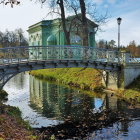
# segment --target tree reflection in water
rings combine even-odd
[[[92,110],[94,107],[94,98],[91,98],[87,95],[79,93],[77,89],[77,91],[66,87],[45,82],[39,80],[35,80],[35,78],[34,77],[30,77],[30,106],[36,110],[37,110],[42,113],[45,117],[52,119],[65,120],[70,119],[73,121],[77,121],[82,119],[85,118],[87,119],[88,115],[90,117],[91,112],[92,114]]]
[[[54,126],[46,128],[41,128],[40,131],[46,131],[47,136],[51,136],[51,135],[55,134],[55,137],[61,139],[66,138],[70,138],[75,137],[80,138],[87,137],[87,134],[93,134],[97,135],[92,131],[98,129],[100,129],[106,126],[113,126],[114,124],[113,123],[119,120],[117,124],[115,123],[116,126],[114,126],[116,132],[120,133],[124,133],[124,134],[128,132],[130,124],[129,116],[125,115],[129,112],[128,104],[115,96],[111,94],[102,94],[101,98],[93,97],[88,96],[90,95],[84,94],[84,91],[80,91],[73,89],[60,85],[38,80],[31,76],[30,79],[30,106],[35,110],[36,110],[41,113],[46,117],[50,119],[58,120],[62,120],[64,122],[63,123],[56,126]],[[98,133],[100,131],[99,130],[96,132]],[[95,112],[94,114],[95,110],[97,110],[96,113]]]

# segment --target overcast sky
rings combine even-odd
[[[108,41],[113,39],[113,40],[117,41],[117,23],[116,18],[120,17],[122,18],[121,29],[121,45],[125,45],[129,44],[130,41],[135,40],[137,44],[140,44],[140,0],[94,0],[97,5],[97,10],[98,8],[99,13],[103,13],[104,11],[108,10],[108,14],[109,14],[111,18],[109,20],[106,25],[105,24],[102,28],[104,32],[98,32],[96,36],[96,40],[103,39]],[[46,17],[48,11],[47,7],[41,7],[41,5],[30,1],[31,0],[22,0],[20,5],[18,6],[14,6],[14,8],[11,8],[10,5],[6,6],[2,5],[0,5],[0,31],[5,31],[6,29],[11,30],[13,30],[17,28],[22,28],[25,32],[25,34],[28,38],[28,34],[26,31],[30,25],[34,24],[44,19],[53,18],[51,17]]]

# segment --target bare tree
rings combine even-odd
[[[82,41],[83,46],[88,46],[88,27],[86,13],[86,8],[85,1],[83,0],[79,0],[81,10],[81,14],[82,18],[81,16],[82,20],[82,27],[83,25],[82,33],[82,37],[83,43]]]
[[[53,13],[60,15],[62,23],[62,25],[66,41],[66,44],[69,45],[70,45],[70,33],[68,29],[67,28],[66,23],[66,19],[65,6],[66,0],[36,0],[38,1],[42,4],[44,4],[42,5],[48,4],[50,9],[48,14],[55,14]]]
[[[13,9],[13,5],[17,5],[20,4],[20,1],[16,0],[0,0],[0,4],[6,4],[4,5],[10,4]]]
[[[3,37],[3,46],[6,47],[10,47],[10,45],[9,34],[10,34],[8,30],[6,30]]]
[[[106,41],[102,39],[103,40],[99,40],[98,44],[97,42],[97,47],[100,48],[105,48],[106,46]]]
[[[52,14],[54,13],[60,15],[62,21],[62,25],[66,41],[66,44],[70,44],[70,34],[71,30],[73,27],[77,28],[77,32],[79,30],[81,31],[78,33],[82,39],[82,45],[84,46],[88,46],[88,25],[91,23],[90,20],[87,19],[87,16],[94,20],[96,22],[101,25],[102,24],[106,23],[106,21],[108,18],[107,13],[104,14],[106,15],[100,15],[100,17],[97,13],[96,6],[93,1],[85,0],[35,0],[41,2],[44,6],[45,4],[49,5],[50,9],[49,14],[51,13]],[[72,14],[76,16],[73,19],[72,17],[72,21],[68,20],[68,18],[66,18],[66,14],[68,13],[74,13]],[[80,13],[80,17],[79,15]]]
[[[15,30],[16,37],[18,44],[18,46],[22,46],[23,44],[23,46],[27,44],[26,43],[25,44],[26,40],[23,34],[24,33],[22,29],[20,28]]]
[[[97,30],[100,30],[101,31],[100,25],[101,26],[106,23],[108,18],[109,18],[108,13],[107,11],[103,12],[105,13],[103,14],[98,13],[98,11],[96,7],[96,3],[95,5],[94,1],[88,0],[76,0],[70,1],[72,0],[66,0],[69,2],[70,8],[74,11],[75,15],[78,15],[78,13],[81,13],[81,17],[76,19],[80,20],[78,21],[81,22],[82,28],[81,27],[82,31],[81,29],[82,33],[81,35],[83,42],[82,40],[82,44],[85,46],[88,46],[88,28],[91,23],[91,20],[95,22],[99,25],[97,29],[96,28],[95,32],[96,34]]]
[[[66,44],[69,45],[70,45],[70,33],[67,29],[66,24],[66,20],[64,6],[64,1],[62,0],[57,0],[57,4],[59,5],[61,11],[61,15],[62,23],[63,28],[66,40]]]
[[[3,36],[4,36],[2,32],[0,30],[0,48],[4,47],[3,46]]]
[[[115,48],[116,46],[116,41],[112,40],[111,39],[108,43],[109,48]]]
[[[27,40],[24,35],[23,32],[23,30],[19,28],[19,29],[14,30],[16,31],[10,31],[6,30],[4,33],[0,32],[0,46],[1,48],[8,47],[23,46],[28,46],[28,44]]]

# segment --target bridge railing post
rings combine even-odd
[[[115,51],[111,50],[106,50],[106,61],[109,62],[115,62],[115,58],[117,58],[116,53]]]
[[[121,63],[125,65],[129,63],[130,63],[130,54],[131,53],[122,51],[121,54],[122,62]]]
[[[107,62],[110,62],[110,54],[108,50],[106,52],[106,56]]]

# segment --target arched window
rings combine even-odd
[[[71,38],[71,44],[77,45],[81,45],[81,37],[77,35],[72,35]]]
[[[47,39],[47,45],[56,45],[57,43],[56,37],[54,35],[50,35]]]

